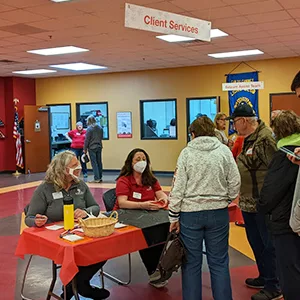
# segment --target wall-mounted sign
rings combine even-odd
[[[132,138],[132,117],[131,112],[117,112],[117,137],[120,138]]]
[[[126,3],[125,12],[125,27],[161,33],[166,34],[170,34],[193,38],[204,41],[210,41],[211,22],[203,20],[158,10],[140,6]]]
[[[39,121],[37,119],[35,122],[35,129],[34,127],[35,131],[36,132],[40,132],[41,130],[41,126]]]
[[[244,90],[255,90],[264,89],[264,82],[262,81],[253,81],[245,82],[247,81],[243,81],[241,82],[223,83],[222,84],[222,90],[225,91]]]

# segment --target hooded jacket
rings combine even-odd
[[[179,156],[177,163],[177,167],[174,176],[173,183],[169,198],[170,202],[169,207],[169,217],[171,222],[175,222],[179,220],[180,212],[191,212],[207,210],[222,209],[228,206],[229,202],[235,199],[238,195],[240,187],[240,175],[236,164],[230,149],[219,141],[216,137],[198,137],[189,142],[187,147],[183,149]]]

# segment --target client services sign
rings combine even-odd
[[[210,41],[211,22],[189,17],[158,10],[149,8],[126,3],[125,14],[125,27],[133,28],[143,30],[161,33],[166,34],[171,34],[194,38],[199,40],[206,41]]]

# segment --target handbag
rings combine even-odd
[[[169,234],[163,250],[161,255],[157,269],[160,271],[161,277],[159,280],[162,281],[168,280],[172,275],[173,272],[177,272],[180,267],[181,267],[182,263],[186,261],[186,250],[183,243],[178,235],[173,231],[169,233]]]
[[[84,163],[88,163],[90,160],[87,154],[85,153],[83,153],[81,157],[81,161]]]

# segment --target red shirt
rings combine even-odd
[[[127,196],[129,201],[140,202],[150,201],[154,201],[156,199],[155,192],[162,190],[162,189],[158,181],[151,186],[148,186],[138,185],[132,174],[129,176],[123,176],[117,180],[116,189],[116,196]],[[115,210],[119,209],[118,200],[115,205],[114,210]]]
[[[80,132],[76,129],[69,132],[68,131],[68,136],[72,139],[71,148],[76,149],[83,149],[84,145],[85,136],[86,132],[86,130],[83,130]]]
[[[233,146],[231,150],[235,159],[237,159],[238,156],[241,152],[243,147],[244,137],[242,136],[238,136],[235,141]]]

